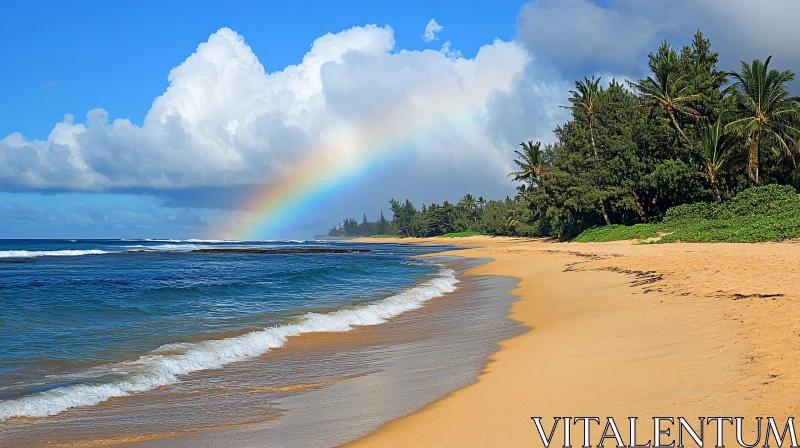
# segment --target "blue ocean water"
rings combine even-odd
[[[0,421],[21,417],[44,417],[59,414],[71,408],[93,406],[115,397],[127,396],[180,381],[186,375],[246,360],[283,345],[287,338],[312,331],[346,331],[356,325],[376,325],[406,311],[420,307],[424,301],[454,290],[457,281],[449,270],[410,258],[423,252],[419,247],[383,244],[378,245],[303,241],[236,242],[175,240],[0,240]],[[209,248],[252,248],[367,248],[368,253],[261,254],[257,253],[201,253],[194,250]],[[443,246],[425,248],[425,252],[444,250]]]

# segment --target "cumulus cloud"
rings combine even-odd
[[[437,34],[443,30],[443,27],[436,22],[435,19],[431,19],[426,26],[423,35],[423,40],[426,42],[430,42],[434,40],[438,40],[439,39]]]
[[[480,48],[473,59],[464,58],[447,42],[441,51],[397,51],[392,28],[369,25],[322,36],[315,41],[300,63],[268,74],[241,35],[224,27],[210,36],[192,55],[169,73],[169,88],[155,100],[140,127],[127,119],[110,120],[105,109],[90,110],[82,122],[69,115],[55,125],[46,140],[29,140],[17,133],[0,140],[0,190],[146,191],[181,202],[183,191],[246,191],[255,185],[268,183],[298,162],[314,156],[318,151],[341,151],[342,156],[350,156],[347,144],[374,130],[374,121],[391,119],[389,133],[410,137],[404,146],[404,164],[392,168],[373,192],[382,205],[389,196],[409,194],[400,183],[386,180],[412,175],[422,194],[435,184],[441,195],[458,195],[465,182],[475,193],[500,195],[514,190],[504,176],[509,167],[511,150],[489,123],[499,123],[492,115],[500,103],[518,101],[512,91],[520,85],[520,78],[534,73],[534,60],[522,44],[498,40]],[[563,96],[564,86],[546,83],[527,93],[528,108],[555,109],[551,102],[556,95]],[[549,131],[556,122],[547,121],[540,124]],[[194,206],[201,206],[204,199],[193,197]],[[427,120],[422,132],[418,116]],[[472,173],[467,182],[461,173]]]

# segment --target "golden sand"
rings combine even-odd
[[[682,416],[693,418],[714,415],[755,417],[771,415],[782,418],[797,414],[800,399],[800,243],[635,245],[629,242],[574,244],[504,238],[473,237],[448,240],[399,240],[409,242],[485,246],[451,253],[459,256],[491,258],[495,261],[468,272],[475,275],[508,275],[521,279],[515,294],[520,297],[512,309],[512,317],[533,328],[529,332],[503,342],[477,382],[406,417],[391,422],[351,446],[431,447],[542,446],[531,416],[541,416],[549,429],[553,416],[611,416],[626,426],[627,417]],[[582,435],[576,427],[572,446],[580,446]]]

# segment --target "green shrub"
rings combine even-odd
[[[631,226],[611,225],[589,229],[580,234],[574,241],[583,242],[599,242],[660,237],[659,243],[674,242],[745,242],[776,241],[795,238],[800,238],[800,195],[790,186],[768,185],[743,191],[726,203],[704,203],[686,204],[670,208],[666,213],[662,222],[651,224],[639,224]]]

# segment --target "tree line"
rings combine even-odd
[[[689,45],[676,49],[665,41],[648,58],[649,76],[637,81],[612,79],[605,87],[596,76],[577,81],[564,106],[571,111],[570,120],[554,129],[554,143],[523,142],[515,153],[516,170],[508,175],[518,183],[516,197],[492,202],[466,195],[459,202],[423,205],[417,210],[411,202],[389,201],[393,216],[385,232],[413,236],[430,236],[467,231],[499,235],[574,237],[587,228],[611,224],[627,225],[660,221],[669,208],[686,203],[725,201],[747,188],[765,184],[800,185],[800,98],[789,95],[788,86],[796,74],[771,68],[772,58],[741,63],[740,70],[725,72],[718,68],[719,54],[712,50],[710,41],[698,30]],[[355,236],[345,229],[344,235]]]

